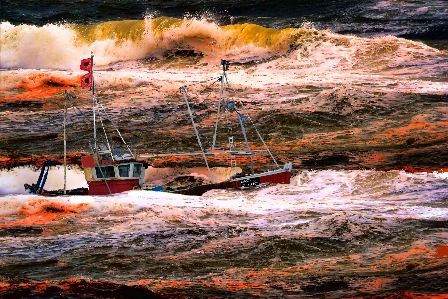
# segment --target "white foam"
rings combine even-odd
[[[448,220],[448,209],[436,204],[445,198],[448,187],[448,182],[431,174],[421,173],[407,173],[400,171],[385,172],[375,171],[327,171],[310,171],[306,174],[307,178],[298,184],[266,186],[254,189],[242,190],[212,190],[201,196],[189,196],[160,192],[137,190],[106,196],[71,196],[46,198],[35,195],[5,195],[0,197],[1,214],[5,216],[12,215],[24,210],[34,213],[44,209],[51,202],[76,210],[83,225],[96,227],[99,219],[113,223],[113,227],[107,225],[101,228],[111,233],[122,233],[132,229],[133,232],[173,228],[232,226],[266,229],[271,233],[281,233],[282,228],[286,226],[297,225],[296,234],[333,237],[349,239],[359,236],[369,231],[381,232],[388,227],[392,227],[401,219]],[[347,227],[346,231],[339,235],[337,227]],[[328,228],[329,223],[334,223],[333,229]]]
[[[41,170],[34,170],[29,167],[18,167],[20,168],[15,168],[9,171],[5,170],[0,171],[0,194],[25,194],[27,193],[24,188],[24,184],[28,184],[37,183]],[[63,189],[64,181],[64,168],[61,166],[50,167],[44,189],[53,190]],[[87,184],[85,180],[84,173],[79,169],[75,168],[71,168],[67,170],[66,188],[71,189],[87,187]]]

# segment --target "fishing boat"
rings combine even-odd
[[[207,142],[208,146],[203,143],[204,139],[209,140],[199,129],[196,119],[198,119],[196,111],[192,111],[192,103],[193,98],[188,95],[187,88],[193,85],[179,87],[185,102],[189,117],[196,136],[200,151],[208,171],[210,180],[210,184],[199,185],[195,184],[168,189],[159,187],[158,190],[191,195],[201,195],[205,192],[212,189],[225,189],[230,188],[253,187],[262,184],[289,184],[292,170],[292,162],[288,162],[281,167],[279,165],[260,134],[251,118],[243,113],[244,106],[241,101],[232,99],[224,96],[224,89],[231,88],[228,77],[226,73],[229,69],[230,62],[226,60],[221,60],[222,71],[222,75],[215,79],[200,82],[199,84],[210,81],[219,82],[220,86],[217,107],[216,119],[213,131],[212,143]],[[210,168],[208,158],[212,155],[221,155],[219,154],[228,155],[233,174],[229,180],[222,182],[216,183]],[[237,132],[233,132],[233,128],[226,123],[227,138],[225,148],[218,150],[217,143],[217,135],[221,114],[225,114],[225,118],[226,122],[230,121],[232,116],[237,120],[243,140],[239,146],[240,147],[242,143],[244,148],[239,149],[235,141]],[[276,168],[274,169],[259,173],[255,173],[254,166],[254,155],[264,154],[268,154],[272,160]],[[251,148],[246,131],[246,123],[250,123],[259,140],[262,144],[264,149],[255,149]],[[238,157],[246,157],[250,162],[250,170],[239,172],[235,170],[243,168],[237,167]]]
[[[66,143],[65,132],[66,126],[67,100],[71,101],[69,95],[65,93],[64,136],[64,189],[60,190],[46,191],[44,187],[47,177],[49,168],[51,164],[51,160],[47,160],[42,167],[40,175],[36,184],[29,185],[25,183],[25,189],[33,193],[45,195],[76,194],[74,195],[106,195],[128,191],[143,188],[144,170],[143,164],[138,162],[134,154],[129,146],[125,141],[117,127],[95,95],[93,70],[93,53],[90,58],[81,60],[80,69],[88,72],[82,76],[81,83],[82,88],[90,87],[92,92],[93,130],[93,140],[89,144],[91,150],[91,154],[81,157],[81,162],[88,188],[80,188],[72,190],[66,190]],[[112,146],[112,139],[108,137],[104,123],[103,118],[107,119],[113,127],[122,141],[124,146]],[[102,135],[97,134],[97,117],[102,126]]]
[[[142,163],[137,162],[135,157],[130,147],[125,141],[117,127],[95,95],[93,69],[93,53],[90,58],[81,60],[80,69],[88,72],[81,78],[81,88],[91,87],[93,106],[93,145],[91,144],[92,155],[82,156],[81,161],[88,187],[88,195],[105,195],[123,192],[142,188],[144,176],[144,168]],[[122,147],[113,147],[107,135],[102,119],[103,115],[108,119],[115,129],[124,145],[125,149],[123,152]],[[103,130],[103,143],[97,142],[96,117],[97,113]]]

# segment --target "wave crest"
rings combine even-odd
[[[1,36],[2,56],[0,60],[0,68],[18,68],[79,69],[79,60],[93,52],[95,56],[95,62],[97,66],[106,65],[125,60],[136,60],[148,57],[157,57],[162,58],[167,51],[174,52],[178,50],[193,50],[207,57],[216,56],[236,56],[249,52],[253,55],[264,56],[272,52],[284,52],[288,50],[291,44],[304,37],[319,36],[319,30],[300,28],[279,29],[267,28],[253,24],[245,24],[221,26],[214,22],[205,19],[178,19],[166,17],[148,18],[142,20],[112,21],[88,25],[66,24],[48,24],[43,26],[27,25],[13,25],[7,22],[1,22]]]
[[[326,30],[317,30],[305,23],[301,28],[274,29],[248,23],[222,26],[208,18],[189,18],[179,19],[168,17],[148,17],[142,20],[134,20],[112,21],[89,25],[71,24],[48,24],[40,27],[32,25],[13,25],[7,22],[2,22],[0,43],[2,50],[0,61],[0,68],[52,69],[79,70],[79,61],[94,52],[95,67],[107,66],[122,61],[130,61],[150,58],[161,61],[169,61],[173,59],[189,59],[189,64],[206,63],[214,64],[221,59],[229,59],[239,63],[260,62],[286,57],[289,63],[279,67],[284,68],[294,67],[307,68],[324,64],[332,68],[381,70],[418,64],[418,61],[430,56],[435,57],[444,53],[420,43],[390,36],[371,39],[336,34]]]

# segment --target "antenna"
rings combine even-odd
[[[221,65],[223,66],[223,70],[224,72],[229,70],[229,68],[230,62],[227,60],[221,60]]]

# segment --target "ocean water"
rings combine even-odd
[[[1,294],[3,298],[55,298],[55,293],[68,298],[151,298],[149,292],[139,297],[134,293],[145,288],[161,294],[174,294],[180,298],[262,298],[355,297],[404,291],[411,293],[446,294],[448,290],[445,283],[447,266],[446,248],[448,215],[446,173],[406,173],[402,171],[327,171],[304,171],[296,175],[289,185],[266,186],[247,190],[212,190],[200,197],[148,191],[132,191],[111,196],[73,196],[48,198],[35,195],[9,194],[5,188],[1,197],[0,256]],[[117,285],[129,287],[122,297]],[[70,182],[78,180],[75,173],[69,173]],[[11,174],[2,172],[3,179]]]
[[[21,186],[38,175],[29,168],[0,173],[0,298],[155,298],[151,291],[172,298],[323,298],[372,297],[389,294],[395,298],[418,298],[420,294],[446,299],[448,227],[447,177],[443,172],[419,172],[332,169],[316,170],[302,166],[289,185],[265,186],[255,189],[210,191],[200,197],[145,191],[134,191],[112,196],[55,197],[49,198],[25,194]],[[219,76],[221,59],[231,60],[229,78],[237,90],[244,90],[263,112],[281,108],[322,113],[335,110],[342,116],[359,111],[369,111],[379,123],[386,117],[382,109],[401,109],[399,95],[431,96],[441,101],[430,121],[423,116],[412,120],[406,132],[422,126],[444,138],[447,132],[437,130],[448,122],[445,105],[448,91],[448,3],[444,1],[257,1],[18,1],[2,0],[0,12],[0,104],[0,135],[6,141],[17,137],[36,138],[39,134],[60,133],[61,105],[55,103],[64,89],[70,89],[85,106],[89,105],[89,91],[80,89],[80,61],[94,53],[96,90],[119,120],[121,111],[142,111],[158,102],[172,104],[180,87]],[[21,147],[21,152],[28,154],[61,154],[61,148],[33,145]],[[80,140],[70,140],[71,151],[88,151],[82,125],[69,128],[80,134]],[[152,118],[128,123],[128,131],[138,131],[132,126],[149,127],[163,121]],[[342,98],[348,94],[361,100],[341,108],[330,97]],[[73,170],[70,183],[73,188],[83,186],[82,174]],[[151,152],[151,137],[136,146],[141,153]],[[319,134],[319,122],[313,122],[302,134]],[[11,149],[12,143],[5,142],[0,145],[2,153]],[[381,130],[367,126],[362,129],[372,135]],[[57,183],[52,179],[51,188],[61,188],[59,171]],[[398,131],[380,133],[400,136]],[[166,123],[176,123],[166,115]]]

